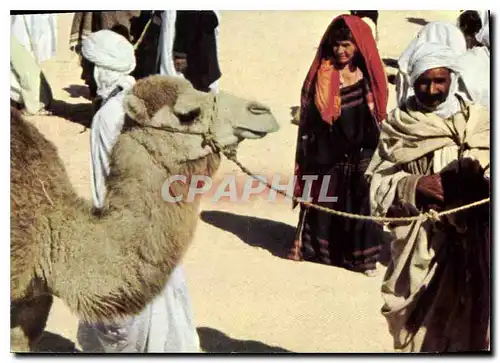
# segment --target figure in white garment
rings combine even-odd
[[[22,15],[11,15],[11,35],[15,37],[19,43],[25,47],[28,51],[32,53],[38,64],[39,64],[55,56],[57,49],[57,14],[24,14]]]
[[[467,20],[468,17],[459,17],[459,23],[466,39],[470,39],[467,52],[458,59],[458,65],[461,70],[461,74],[466,86],[471,99],[476,102],[486,106],[490,109],[490,84],[491,80],[490,71],[490,48],[489,25],[489,11],[485,10],[467,11],[461,14],[469,13],[472,16]],[[477,22],[472,21],[475,17]]]
[[[184,352],[191,353],[200,351],[198,335],[193,321],[192,310],[182,269],[178,266],[174,271],[161,294],[139,314],[114,324],[91,324],[80,322],[78,332],[78,340],[84,352],[115,353],[120,352],[147,353]],[[83,67],[82,77],[87,85],[96,82],[97,93],[102,99],[101,105],[94,117],[91,128],[91,147],[92,191],[94,206],[97,210],[103,207],[106,191],[105,180],[109,172],[109,160],[111,151],[118,138],[124,123],[125,113],[123,102],[126,91],[133,87],[135,79],[128,74],[134,70],[136,64],[133,46],[122,36],[110,30],[101,30],[90,35],[82,44],[82,62],[89,62],[91,67]]]
[[[52,92],[49,84],[40,67],[41,63],[55,56],[57,48],[57,14],[23,14],[19,15],[11,15],[11,52],[10,56],[11,70],[11,87],[10,97],[16,107],[28,114],[47,114],[52,100]]]
[[[220,12],[216,10],[210,11],[182,11],[168,10],[162,12],[162,19],[158,49],[159,74],[187,78],[197,90],[210,91],[217,94],[219,90],[220,72],[218,63],[220,22],[221,18]],[[191,65],[191,69],[187,73],[184,69]],[[187,67],[182,65],[187,63]],[[191,55],[191,63],[189,59]],[[192,58],[200,58],[195,60]]]

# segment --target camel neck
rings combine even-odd
[[[114,150],[110,176],[106,179],[108,190],[101,216],[91,216],[89,211],[66,217],[61,213],[58,218],[66,218],[64,222],[52,224],[61,226],[56,233],[61,240],[53,261],[51,280],[54,294],[61,297],[75,313],[90,321],[95,321],[139,313],[143,306],[161,291],[192,240],[198,218],[199,200],[169,203],[163,199],[161,193],[162,186],[171,173],[141,151],[131,153],[127,150],[138,150],[125,141],[119,148]],[[212,175],[218,165],[220,157],[211,155],[177,169],[179,173],[187,177],[208,168],[208,174]]]

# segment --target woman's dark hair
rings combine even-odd
[[[330,45],[332,45],[337,41],[353,41],[353,37],[351,31],[343,19],[340,19],[334,23],[331,28],[329,34],[328,38]]]
[[[477,11],[473,10],[466,10],[459,16],[458,23],[460,28],[465,35],[470,36],[474,36],[480,30],[482,26],[482,22],[480,17]]]
[[[329,57],[333,56],[333,47],[336,42],[343,41],[350,41],[355,43],[352,33],[350,29],[347,25],[343,19],[338,19],[331,27],[327,39],[323,47],[322,51],[323,57]]]

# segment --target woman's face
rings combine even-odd
[[[333,41],[333,53],[337,64],[342,65],[350,64],[353,59],[357,49],[356,45],[352,41],[348,40],[343,40],[339,41]]]
[[[446,100],[450,91],[451,81],[451,73],[449,69],[442,67],[430,69],[425,72],[415,81],[414,86],[415,95],[422,104],[430,109],[434,109],[435,108]]]

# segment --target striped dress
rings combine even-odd
[[[313,184],[311,196],[317,195],[324,177],[330,177],[326,196],[338,198],[336,202],[329,202],[316,199],[312,202],[326,207],[352,213],[366,215],[370,215],[369,196],[369,187],[364,175],[378,142],[379,130],[368,105],[366,96],[368,92],[365,79],[360,79],[357,83],[341,88],[341,115],[332,126],[321,121],[318,110],[313,106],[310,111],[317,114],[311,116],[318,120],[315,124],[314,139],[309,156],[313,162],[305,174],[319,175],[319,180]],[[382,245],[382,228],[376,223],[340,217],[311,208],[302,207],[296,237],[296,258],[331,265],[339,266],[361,272],[375,268]]]

